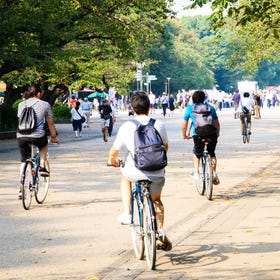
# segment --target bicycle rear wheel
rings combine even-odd
[[[45,163],[45,168],[49,171],[49,175],[48,177],[40,176],[40,175],[38,172],[36,178],[35,197],[37,203],[42,204],[45,200],[48,193],[49,188],[50,184],[50,168],[48,160],[46,160]]]
[[[143,207],[143,222],[144,234],[145,252],[147,264],[149,269],[155,269],[156,257],[156,229],[154,225],[155,222],[156,224],[156,218],[154,209],[153,202],[150,197],[144,196]]]
[[[201,175],[200,173],[197,179],[195,179],[195,185],[197,190],[200,195],[204,195],[205,189],[205,187],[203,179]],[[202,173],[204,170],[204,166],[202,162],[202,161],[201,159]]]
[[[246,134],[247,138],[247,141],[249,144],[250,140],[250,135],[247,130],[247,136]]]
[[[142,260],[144,255],[144,248],[143,229],[143,212],[140,206],[138,206],[136,199],[132,199],[132,219],[131,232],[133,244],[134,252],[137,259]]]
[[[205,170],[204,174],[205,178],[204,177],[205,187],[205,194],[208,200],[210,200],[212,199],[213,185],[213,173],[211,159],[210,155],[207,155],[205,159]]]
[[[25,210],[28,210],[30,207],[32,199],[32,179],[33,181],[32,174],[32,166],[31,162],[26,162],[23,170],[22,179],[22,203]]]

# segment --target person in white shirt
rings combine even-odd
[[[247,119],[248,126],[249,132],[247,133],[251,134],[251,124],[252,126],[251,117],[251,111],[253,107],[254,103],[254,102],[253,98],[251,98],[249,93],[248,92],[244,92],[243,95],[240,100],[238,111],[240,113],[241,129],[241,134],[243,134],[243,131],[245,119]],[[248,112],[245,112],[246,111]]]
[[[165,170],[161,169],[156,171],[143,171],[136,168],[134,161],[134,133],[137,127],[135,123],[131,121],[126,121],[119,129],[115,140],[110,150],[107,165],[110,166],[119,167],[118,156],[120,150],[124,147],[128,150],[128,155],[126,159],[124,167],[120,169],[122,173],[121,186],[122,198],[125,212],[118,217],[118,221],[124,224],[131,224],[131,211],[130,207],[131,203],[131,184],[136,181],[143,180],[149,180],[152,182],[150,186],[150,191],[157,215],[158,229],[160,236],[165,237],[161,241],[166,244],[165,250],[171,250],[172,245],[164,233],[163,229],[164,213],[164,208],[161,199],[161,194],[165,181]],[[131,98],[131,104],[135,114],[135,119],[146,126],[150,119],[148,115],[149,113],[150,104],[148,96],[145,92],[135,92]],[[166,152],[168,149],[168,140],[165,126],[160,120],[156,120],[154,126],[161,136]]]
[[[85,118],[86,120],[84,124],[84,128],[87,127],[91,126],[89,125],[90,121],[90,114],[91,104],[88,100],[88,98],[84,98],[84,100],[81,105],[82,110],[82,114]]]

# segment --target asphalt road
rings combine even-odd
[[[129,227],[118,225],[116,218],[122,211],[119,187],[120,173],[118,169],[106,167],[106,161],[109,149],[119,125],[128,118],[127,114],[120,113],[114,132],[108,143],[103,143],[97,116],[93,118],[92,127],[83,130],[83,138],[75,139],[70,124],[57,125],[61,145],[50,145],[51,181],[51,188],[45,203],[39,206],[34,199],[30,211],[25,211],[17,198],[19,154],[14,140],[1,140],[0,148],[0,279],[101,279],[224,279],[228,276],[232,279],[280,279],[279,263],[280,257],[280,200],[279,191],[280,163],[279,132],[280,109],[262,110],[262,120],[253,120],[251,144],[242,144],[239,128],[239,120],[233,120],[233,109],[224,109],[218,112],[221,124],[221,136],[217,147],[218,169],[221,184],[214,187],[213,202],[198,194],[189,175],[192,170],[192,142],[181,139],[182,112],[176,112],[174,117],[162,120],[166,123],[170,143],[169,156],[169,164],[166,170],[166,185],[163,192],[163,200],[165,207],[165,227],[169,238],[173,243],[173,250],[169,252],[158,251],[156,271],[147,271],[145,261],[136,260],[133,253]],[[158,111],[155,118],[163,118]]]

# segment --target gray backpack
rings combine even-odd
[[[201,105],[195,104],[193,108],[192,113],[194,117],[194,122],[195,132],[196,132],[198,136],[205,137],[213,135],[217,133],[216,127],[214,125],[213,120],[210,109],[210,105],[209,104],[205,104]]]
[[[26,106],[26,102],[25,101],[25,106],[19,118],[18,123],[18,129],[17,131],[22,134],[28,135],[34,132],[37,128],[37,120],[36,113],[33,107],[37,102],[35,103],[31,106]]]

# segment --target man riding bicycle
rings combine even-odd
[[[193,159],[194,169],[192,177],[195,179],[199,179],[199,174],[200,158],[202,157],[204,146],[203,139],[206,137],[200,137],[197,133],[195,129],[195,117],[193,109],[196,104],[199,107],[205,105],[205,93],[200,90],[195,91],[192,97],[193,104],[188,105],[185,111],[183,124],[182,125],[182,133],[183,139],[193,139],[194,146],[193,149]],[[217,138],[219,137],[220,131],[220,125],[217,114],[215,109],[212,105],[208,104],[210,112],[213,122],[213,124],[216,128],[213,134],[207,135],[206,139],[211,139],[207,147],[209,155],[210,153],[213,170],[213,184],[218,185],[220,182],[216,172],[217,160],[215,153],[216,146],[217,142]],[[189,119],[192,121],[191,126],[191,136],[187,134]]]
[[[251,123],[252,125],[251,118],[251,110],[254,105],[254,101],[253,98],[251,98],[249,93],[248,92],[244,92],[239,104],[239,108],[238,111],[240,112],[241,130],[241,135],[243,135],[244,131],[244,125],[245,119],[247,120],[248,128],[248,134],[251,134]]]
[[[119,166],[118,158],[119,150],[124,147],[129,151],[124,167],[120,170],[122,171],[121,188],[122,198],[125,212],[118,217],[118,221],[124,224],[131,224],[131,208],[130,210],[132,196],[131,191],[131,187],[132,183],[141,180],[151,180],[150,191],[157,215],[159,238],[159,242],[163,242],[165,246],[159,245],[159,247],[166,248],[163,250],[171,250],[172,245],[164,233],[163,229],[164,215],[164,207],[161,200],[161,194],[165,181],[165,170],[161,169],[156,171],[145,171],[137,169],[134,162],[134,133],[137,127],[135,123],[131,121],[126,121],[119,129],[115,140],[109,154],[109,159],[107,165],[117,167]],[[148,95],[144,92],[135,92],[131,98],[131,104],[135,115],[135,119],[142,124],[146,125],[150,119],[148,115],[150,108],[150,103]],[[166,152],[168,148],[168,142],[166,130],[164,125],[160,120],[156,120],[154,126],[161,136]]]
[[[47,155],[48,149],[48,140],[46,131],[44,130],[44,126],[45,122],[47,122],[51,136],[50,143],[59,143],[56,135],[56,131],[54,123],[53,116],[50,104],[48,102],[40,100],[42,93],[40,87],[35,85],[30,85],[24,95],[26,100],[21,102],[18,107],[18,117],[20,117],[25,107],[30,107],[32,106],[35,111],[36,115],[36,122],[37,126],[35,131],[29,134],[24,134],[17,132],[17,137],[18,145],[21,156],[20,176],[22,174],[24,166],[24,162],[31,157],[31,143],[39,148],[40,158],[40,165],[39,172],[41,176],[49,176],[49,172],[45,167],[45,163]],[[19,198],[21,198],[21,188],[19,191]]]

